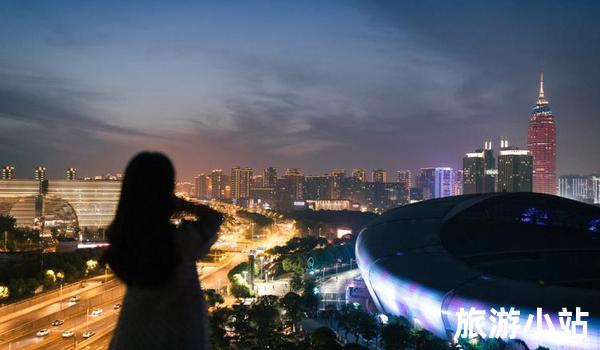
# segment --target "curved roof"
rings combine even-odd
[[[467,301],[477,304],[513,306],[531,310],[538,307],[554,310],[564,307],[581,307],[592,315],[600,315],[600,238],[600,208],[554,196],[531,193],[492,193],[494,194],[469,195],[430,200],[390,210],[364,229],[357,238],[356,251],[359,267],[374,299],[381,311],[411,315],[429,325],[429,329],[443,336],[449,329],[447,314]]]

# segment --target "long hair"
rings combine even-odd
[[[128,285],[151,287],[163,285],[170,276],[173,270],[179,262],[179,256],[173,237],[174,227],[171,223],[170,219],[175,210],[174,197],[175,172],[171,162],[164,154],[143,152],[138,154],[129,162],[124,175],[119,203],[114,220],[107,229],[107,237],[110,245],[105,254],[103,260],[108,264],[118,277]]]

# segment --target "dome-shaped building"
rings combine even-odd
[[[471,330],[485,337],[519,338],[532,349],[540,345],[555,349],[600,349],[600,208],[555,196],[531,193],[495,193],[481,195],[467,195],[426,201],[390,210],[365,228],[357,238],[356,251],[359,268],[374,301],[382,312],[402,316],[444,338],[466,335]],[[584,324],[587,328],[587,337],[576,334],[584,333]],[[501,332],[499,327],[508,328],[507,333]]]

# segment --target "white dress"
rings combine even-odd
[[[196,268],[196,260],[205,255],[212,244],[216,241],[218,226],[213,223],[197,222],[199,223],[184,223],[175,232],[175,241],[181,253],[181,261],[165,285],[157,288],[128,287],[123,303],[120,316],[110,344],[110,350],[163,349],[179,349],[184,350],[209,349],[206,314],[207,310],[201,290]]]

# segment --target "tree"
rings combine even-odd
[[[316,283],[313,279],[309,279],[304,281],[303,291],[302,296],[302,302],[306,311],[311,315],[314,315],[319,303],[320,299],[320,292]]]
[[[367,341],[367,344],[377,336],[378,328],[377,322],[375,318],[370,314],[366,312],[361,312],[359,318],[358,331],[361,336]]]
[[[281,337],[277,332],[277,330],[281,324],[280,311],[278,307],[278,297],[273,295],[260,296],[250,310],[250,319],[255,328],[254,331],[256,335],[257,345],[261,348],[271,348],[281,341]]]
[[[320,312],[321,317],[327,319],[328,321],[329,326],[332,327],[333,322],[337,317],[338,311],[335,305],[330,304],[325,306],[325,309]]]
[[[10,291],[11,298],[14,299],[19,299],[19,298],[28,294],[27,288],[24,279],[20,278],[14,278],[16,279],[11,279],[8,284],[8,287]]]
[[[398,323],[390,323],[382,327],[382,340],[384,349],[389,350],[402,349],[406,349],[411,347],[412,341],[410,329],[407,327]]]
[[[214,307],[218,304],[223,304],[224,302],[224,298],[213,289],[204,289],[203,292],[204,299],[206,303],[209,307]]]
[[[343,348],[343,349],[348,350],[367,350],[369,349],[365,347],[356,343],[347,343]]]
[[[310,336],[310,342],[312,349],[317,350],[342,349],[342,347],[338,344],[337,340],[337,336],[335,332],[331,329],[326,327],[318,327]]]
[[[248,285],[243,280],[240,275],[234,275],[234,277],[233,281],[229,284],[228,288],[230,294],[237,298],[244,298],[251,297],[252,295]]]
[[[224,327],[226,326],[230,312],[227,308],[219,308],[208,314],[209,318],[210,336],[211,344],[213,349],[221,350],[230,349],[230,340]]]
[[[0,285],[0,301],[3,301],[9,298],[10,294],[10,292],[9,287],[4,285]]]
[[[9,215],[0,214],[0,233],[3,233],[8,231],[12,231],[15,227],[16,223],[16,219],[13,217]]]
[[[296,328],[296,324],[303,319],[306,314],[302,300],[301,296],[299,294],[292,292],[288,292],[280,301],[281,305],[285,311],[285,317],[288,321],[292,323],[292,328],[295,333]]]
[[[439,338],[436,337],[428,331],[424,329],[413,329],[411,332],[413,340],[414,350],[445,350],[448,348],[445,342]]]
[[[290,281],[290,286],[293,291],[299,291],[303,286],[303,281],[301,275],[295,272],[294,273]]]
[[[37,289],[40,285],[40,283],[37,279],[33,278],[28,278],[25,280],[25,284],[27,293],[31,295],[35,293]]]

